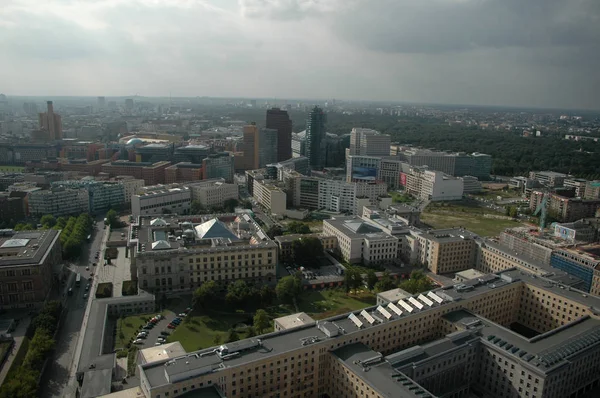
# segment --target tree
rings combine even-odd
[[[248,200],[246,200],[241,203],[241,204],[243,208],[252,210],[253,208],[252,202]]]
[[[270,328],[270,320],[268,315],[266,311],[262,309],[258,309],[260,310],[257,310],[253,319],[253,325],[258,334],[262,334],[265,330]]]
[[[53,227],[56,223],[57,222],[54,216],[50,214],[46,215],[44,215],[40,220],[40,224],[42,224],[43,228],[48,229]]]
[[[352,267],[347,267],[345,272],[344,279],[345,286],[347,292],[359,289],[363,285],[363,281],[361,272],[357,269]]]
[[[249,287],[244,280],[236,280],[235,282],[228,285],[227,292],[225,299],[227,304],[235,308],[247,302],[251,295],[251,291]]]
[[[202,204],[202,203],[196,200],[195,200],[191,202],[191,208],[190,210],[191,214],[202,214],[206,212],[206,210]]]
[[[409,279],[401,283],[399,287],[408,292],[414,294],[430,290],[433,286],[431,282],[427,276],[423,272],[419,270],[414,270],[411,274]]]
[[[256,336],[256,332],[254,327],[252,326],[248,326],[246,332],[247,339],[248,338]]]
[[[379,281],[375,284],[375,289],[379,292],[390,290],[396,288],[396,284],[395,283],[391,277],[390,272],[386,270]]]
[[[106,215],[107,223],[111,228],[116,228],[120,227],[121,224],[117,213],[115,210],[112,209],[108,211]]]
[[[511,206],[509,212],[509,216],[513,218],[517,217],[518,213],[518,211],[517,207],[513,206]]]
[[[304,265],[313,266],[318,263],[318,258],[323,255],[323,247],[320,239],[313,237],[303,237],[292,242],[292,258],[295,263]]]
[[[207,281],[200,286],[194,293],[194,304],[204,308],[208,304],[212,302],[217,298],[218,294],[218,288],[215,281]]]
[[[229,200],[225,200],[223,204],[223,208],[226,213],[231,213],[235,211],[235,208],[239,205],[238,200],[234,199],[227,199]]]
[[[272,304],[273,301],[276,296],[276,292],[275,291],[271,286],[267,285],[263,285],[258,293],[260,304],[263,307],[267,307]]]
[[[235,330],[233,328],[228,331],[227,342],[234,342],[239,340],[239,336]]]
[[[12,377],[7,377],[0,389],[0,398],[26,398],[38,396],[37,391],[39,371],[25,368],[26,367],[20,366]]]
[[[214,345],[220,345],[220,344],[222,340],[221,336],[222,335],[219,334],[215,335],[215,336],[213,340]]]
[[[285,303],[293,304],[300,295],[302,291],[302,286],[301,281],[299,276],[295,275],[294,276],[290,275],[291,276],[286,276],[280,279],[276,286],[276,293],[279,300]]]
[[[378,282],[378,278],[376,275],[374,270],[370,269],[369,270],[367,273],[366,278],[367,286],[369,290],[373,290],[374,289],[377,282]]]
[[[41,328],[36,330],[35,334],[30,343],[22,365],[24,368],[37,369],[41,368],[43,362],[50,351],[54,348],[55,342],[51,337],[47,330]]]
[[[287,228],[288,232],[295,234],[308,234],[312,232],[307,224],[295,221],[293,221],[289,223]]]
[[[266,231],[267,235],[272,239],[273,239],[277,236],[279,236],[283,235],[283,230],[280,225],[274,224],[273,223]]]

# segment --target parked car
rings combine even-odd
[[[88,297],[88,295],[86,292],[83,297],[85,299],[89,298]]]
[[[163,337],[158,337],[157,340],[159,342],[166,342],[166,339]]]
[[[182,319],[180,318],[177,318],[173,319],[172,323],[181,323]]]
[[[138,339],[134,340],[133,344],[144,344],[144,340],[142,339]]]
[[[177,316],[183,318],[187,316],[187,313],[184,312],[184,313],[177,314],[179,315]]]
[[[170,334],[170,332],[168,331],[161,331],[160,334],[164,336],[169,336]]]
[[[137,335],[136,338],[137,339],[146,339],[147,337],[147,335],[142,333],[141,333]]]
[[[164,318],[164,316],[160,314],[158,314],[154,317],[157,318],[159,320],[165,319]]]
[[[171,323],[170,324],[166,326],[170,329],[175,329],[176,327],[177,326]]]
[[[152,326],[146,325],[142,328],[145,330],[151,330],[152,328]]]
[[[158,320],[156,318],[152,318],[149,322],[149,323],[154,324],[158,323]]]
[[[154,344],[156,345],[154,346],[159,346],[163,344],[164,343],[158,342]]]

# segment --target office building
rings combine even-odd
[[[282,110],[278,108],[267,109],[266,120],[266,128],[277,130],[277,139],[276,162],[280,162],[292,158],[292,122],[286,110]]]
[[[260,128],[258,135],[258,164],[256,168],[262,168],[269,164],[275,163],[277,161],[278,137],[278,131],[274,129],[264,128]]]
[[[130,226],[131,231],[129,243],[132,264],[136,269],[140,287],[147,291],[162,292],[189,291],[208,281],[214,281],[223,286],[236,280],[258,283],[265,283],[275,281],[275,271],[277,260],[277,246],[248,215],[231,215],[154,218],[141,217]]]
[[[125,192],[123,185],[116,182],[96,181],[94,180],[84,179],[80,180],[57,181],[52,183],[52,189],[59,189],[63,188],[72,189],[80,189],[86,191],[88,196],[88,210],[90,214],[97,215],[105,212],[111,209],[120,207],[126,205]]]
[[[272,164],[268,164],[265,169],[268,176],[273,179],[283,180],[283,173],[287,170],[292,170],[297,172],[303,175],[307,175],[310,171],[308,160],[305,156],[292,158],[287,160]]]
[[[108,174],[110,177],[114,177],[124,175],[131,176],[135,178],[144,180],[145,185],[155,185],[165,183],[165,169],[171,164],[166,161],[154,163],[155,164],[150,163],[132,162],[124,160],[120,160],[101,164],[101,171]]]
[[[566,174],[549,171],[533,171],[529,173],[529,178],[536,180],[548,187],[563,187],[565,179],[567,179],[570,177]]]
[[[129,99],[125,99],[125,110],[129,112],[133,111],[134,106],[134,102],[133,99],[127,98]]]
[[[318,186],[318,208],[336,212],[358,215],[362,214],[362,210],[363,206],[375,205],[380,206],[379,200],[387,196],[387,185],[382,182],[358,183],[350,183],[335,180],[319,179]],[[300,183],[300,188],[306,187],[310,188],[312,184],[304,184]],[[391,205],[391,198],[388,199]],[[302,196],[302,191],[299,195]]]
[[[508,270],[445,288],[414,295],[385,306],[376,306],[264,335],[193,352],[174,358],[167,358],[140,366],[140,388],[146,398],[176,397],[192,390],[200,394],[210,392],[238,398],[289,396],[372,397],[376,398],[463,397],[471,395],[497,397],[521,396],[558,398],[581,395],[600,385],[600,322],[597,315],[600,299],[584,295],[580,291],[558,288],[548,279],[515,270]],[[532,338],[519,334],[524,325],[538,335]]]
[[[445,229],[424,231],[415,229],[411,230],[411,235],[406,237],[408,243],[406,246],[407,253],[402,257],[409,258],[411,263],[417,263],[426,267],[435,274],[444,274],[453,273],[471,268],[475,262],[477,250],[475,239],[478,236],[467,230],[460,228]]]
[[[252,195],[258,203],[262,205],[269,212],[274,215],[281,216],[285,215],[287,207],[287,195],[281,188],[274,184],[272,180],[258,178],[254,178],[253,184]]]
[[[132,196],[131,205],[131,211],[134,216],[150,216],[168,214],[175,214],[182,215],[189,214],[191,207],[191,190],[184,186],[175,185],[171,186],[159,185],[143,187],[140,193]]]
[[[355,155],[348,155],[346,158],[346,182],[365,182],[378,180],[378,176],[381,165],[382,158],[377,156]],[[397,181],[399,178],[399,173],[396,177]]]
[[[175,163],[182,162],[189,162],[195,164],[201,164],[205,158],[209,156],[211,149],[209,146],[203,145],[188,145],[174,148],[172,160],[171,161]]]
[[[364,220],[357,216],[350,216],[348,217],[336,217],[329,219],[323,221],[323,234],[327,236],[334,236],[337,238],[338,246],[344,260],[353,263],[376,264],[386,264],[398,262],[398,238],[386,233],[375,225]]]
[[[579,220],[569,223],[553,223],[553,235],[570,243],[593,242],[600,240],[600,219],[585,219]]]
[[[106,107],[106,100],[104,96],[98,96],[97,99],[97,104],[98,110],[104,110]]]
[[[402,186],[400,177],[403,172],[405,173],[409,171],[410,165],[401,161],[396,158],[392,157],[382,157],[380,162],[377,176],[378,180],[385,182],[388,186],[390,190],[399,188]]]
[[[375,130],[363,128],[358,128],[354,127],[351,132],[349,154],[350,155],[375,156],[390,156],[390,148],[391,140],[389,135],[381,133]]]
[[[306,156],[306,131],[304,131],[304,132],[296,134],[292,134],[292,157]]]
[[[130,205],[133,195],[138,194],[141,190],[144,185],[144,181],[130,176],[117,176],[110,180],[118,183],[123,186],[124,194],[124,199],[126,204]]]
[[[310,168],[319,170],[324,167],[324,159],[322,159],[323,145],[326,133],[325,128],[326,120],[326,116],[322,109],[316,106],[315,106],[310,113],[306,123],[306,156],[309,160]]]
[[[47,101],[47,112],[39,114],[39,129],[45,132],[48,140],[52,141],[59,140],[63,138],[61,116],[58,114],[54,113],[53,105],[53,101]]]
[[[38,217],[48,214],[54,215],[56,217],[72,215],[76,215],[89,212],[89,195],[87,189],[77,188],[55,187],[48,190],[39,190],[28,194],[28,210],[30,215]]]
[[[482,191],[482,185],[481,183],[476,177],[472,176],[465,176],[461,177],[457,177],[463,181],[463,191],[465,194],[478,193]]]
[[[573,189],[575,197],[579,197],[583,198],[584,196],[587,183],[587,180],[583,179],[575,178],[565,178],[563,183],[563,187]]]
[[[590,181],[586,182],[586,185],[584,193],[584,199],[600,199],[600,180],[595,180],[597,181]]]
[[[391,152],[397,156],[399,160],[403,161],[413,166],[427,166],[431,170],[440,171],[449,175],[457,177],[468,175],[476,177],[480,180],[489,180],[490,176],[492,159],[490,155],[478,153],[467,154],[465,153],[453,153],[416,148],[395,146]]]
[[[258,139],[259,141],[258,132],[258,127],[254,124],[243,126],[243,137],[244,167],[245,170],[250,170],[259,168],[258,165],[259,160],[258,155]]]
[[[25,218],[25,207],[24,198],[19,195],[15,196],[11,196],[10,192],[0,192],[0,222],[7,224],[11,222],[15,222],[21,220]]]
[[[204,169],[203,164],[196,164],[188,162],[181,162],[168,167],[164,169],[165,177],[165,184],[179,183],[202,180],[204,177]]]
[[[185,185],[191,190],[192,200],[197,201],[205,208],[222,207],[225,201],[239,198],[239,189],[237,184],[226,183],[225,179],[221,178],[217,178]]]
[[[25,179],[25,175],[21,173],[0,173],[0,191],[8,190],[7,189],[8,187],[16,183],[23,182]]]
[[[202,162],[203,172],[203,179],[208,179],[223,178],[228,183],[232,183],[234,175],[234,157],[232,153],[228,152],[220,152],[218,153],[208,155]]]
[[[60,266],[62,262],[62,256],[59,236],[60,231],[49,229],[50,230],[31,231],[9,232],[0,236],[0,270],[1,275],[0,282],[0,310],[19,308],[34,308],[42,305],[48,298],[53,282],[57,282],[54,278],[55,268]]]
[[[401,182],[405,187],[406,192],[418,198],[433,201],[449,201],[462,199],[464,190],[463,180],[451,176],[439,171],[430,170],[427,166],[420,167],[411,167],[407,173],[400,173]]]
[[[600,256],[597,255],[600,251],[600,246],[591,246],[589,252],[582,247],[577,248],[576,250],[564,248],[553,251],[551,257],[551,266],[561,270],[582,280],[583,282],[582,290],[596,295],[600,295]]]

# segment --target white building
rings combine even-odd
[[[353,128],[351,132],[349,154],[352,155],[381,156],[390,156],[390,148],[391,140],[389,135],[383,134],[375,130],[364,128]]]
[[[117,176],[112,180],[117,182],[123,186],[124,191],[125,203],[131,203],[132,197],[137,194],[141,191],[142,187],[144,187],[144,179],[137,179],[131,176]]]
[[[273,180],[263,180],[255,179],[253,183],[253,196],[259,204],[260,204],[273,214],[282,216],[286,214],[287,198],[286,193],[280,188],[273,184]]]
[[[335,180],[319,179],[318,194],[318,200],[319,208],[337,212],[346,212],[350,214],[362,214],[362,207],[365,205],[379,205],[378,199],[387,195],[387,185],[381,182],[363,183],[351,183]]]
[[[463,181],[463,192],[466,193],[477,193],[482,191],[482,185],[480,181],[475,177],[471,176],[466,176],[462,177],[457,177]]]
[[[359,217],[353,216],[348,217],[337,217],[323,221],[323,234],[327,236],[334,236],[338,239],[338,243],[343,259],[352,263],[379,264],[396,262],[398,255],[398,245],[399,239],[386,233],[381,229]]]
[[[416,197],[427,200],[436,201],[445,201],[458,200],[462,199],[464,186],[463,180],[448,175],[442,172],[430,170],[425,166],[419,167],[412,167],[406,175],[406,191]]]
[[[214,207],[222,207],[225,201],[238,198],[239,194],[239,190],[237,184],[230,184],[226,183],[224,178],[216,178],[218,179],[205,180],[198,182],[185,184],[191,191],[193,201],[197,201],[207,208]]]
[[[88,190],[81,188],[74,189],[62,187],[57,187],[50,190],[41,190],[29,193],[29,211],[32,216],[40,216],[48,214],[52,214],[56,217],[70,215],[75,215],[89,211],[89,199]]]
[[[170,187],[161,185],[144,187],[142,193],[133,195],[132,200],[132,214],[135,216],[160,215],[166,212],[182,215],[189,214],[191,207],[192,196],[190,188],[184,187]]]

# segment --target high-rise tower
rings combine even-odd
[[[277,130],[277,161],[283,161],[292,158],[291,140],[292,134],[292,122],[287,111],[275,107],[267,110],[266,119],[266,128]]]
[[[319,170],[323,168],[323,143],[326,133],[325,129],[326,115],[321,108],[316,105],[310,113],[306,123],[306,156],[308,159],[310,168]]]
[[[43,113],[39,113],[39,129],[47,132],[48,138],[50,140],[57,140],[62,139],[62,126],[61,117],[59,114],[55,114],[53,110],[53,101],[47,101],[47,112]]]

